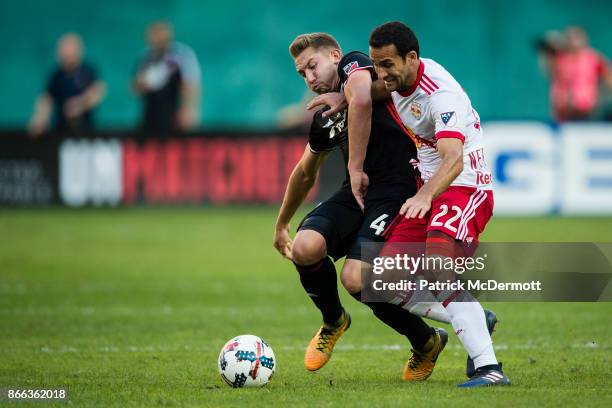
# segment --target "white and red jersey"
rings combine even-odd
[[[457,138],[463,142],[463,171],[450,185],[477,188],[483,190],[492,190],[492,176],[485,163],[482,141],[482,131],[478,114],[472,107],[470,99],[456,80],[441,65],[430,59],[421,59],[415,84],[405,92],[393,92],[392,97],[396,108],[403,123],[413,138],[418,148],[419,169],[425,182],[439,169],[441,158],[436,148],[437,140],[443,138]]]

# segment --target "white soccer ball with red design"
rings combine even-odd
[[[260,387],[266,385],[271,379],[275,371],[276,365],[276,360],[272,349],[267,343],[257,336],[251,335],[240,335],[229,340],[223,347],[220,353],[218,363],[219,371],[222,378],[227,384],[234,388],[245,387]]]

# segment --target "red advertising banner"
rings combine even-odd
[[[241,139],[180,139],[164,141],[149,140],[139,144],[132,140],[122,141],[122,203],[130,204],[140,200],[150,203],[190,203],[209,202],[215,204],[250,202],[275,203],[281,200],[289,175],[304,151],[306,141],[301,138],[284,139],[273,137]]]

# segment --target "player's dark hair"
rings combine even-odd
[[[418,57],[419,55],[419,45],[417,37],[411,29],[403,23],[395,21],[386,23],[375,28],[371,33],[369,41],[369,45],[374,48],[380,48],[389,45],[395,45],[399,55],[403,58],[411,51],[415,51]]]
[[[329,34],[321,32],[313,33],[302,34],[296,37],[289,46],[289,51],[292,57],[295,58],[301,54],[306,49],[311,47],[315,49],[326,47],[334,48],[340,50],[340,46],[334,37]]]

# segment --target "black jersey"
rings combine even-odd
[[[371,131],[364,164],[364,170],[368,175],[371,183],[415,183],[416,172],[414,167],[417,157],[416,147],[407,131],[402,124],[391,99],[383,101],[372,101],[372,112]],[[316,113],[310,130],[309,144],[313,152],[328,151],[339,147],[343,154],[345,165],[348,165],[348,114],[346,110],[338,113],[330,118],[321,118],[322,110]],[[340,82],[338,91],[342,91],[350,75],[359,70],[368,70],[375,81],[376,75],[372,63],[368,56],[360,52],[355,51],[344,55],[339,64],[338,71]],[[348,183],[348,175],[344,183]]]

